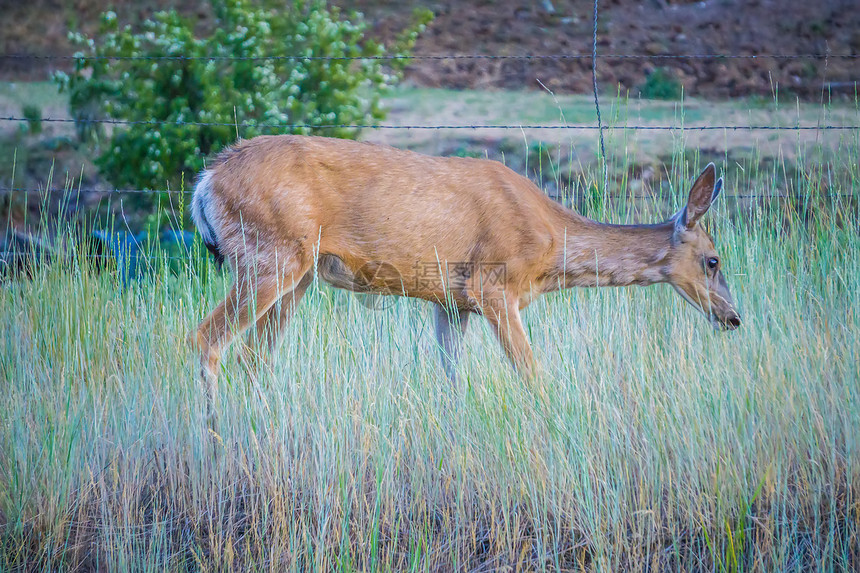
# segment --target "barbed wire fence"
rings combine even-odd
[[[191,56],[179,54],[126,56],[108,55],[13,53],[0,53],[0,60],[53,61],[57,62],[106,60],[111,61],[136,60],[169,61],[211,61],[218,62],[284,60],[305,61],[365,61],[369,60],[444,61],[547,61],[590,60],[596,123],[592,124],[486,124],[482,123],[460,124],[410,124],[404,125],[380,123],[327,124],[295,123],[175,121],[155,120],[126,120],[113,118],[25,117],[13,115],[0,116],[0,123],[22,123],[128,125],[223,127],[267,129],[277,131],[353,128],[379,130],[535,130],[596,131],[599,138],[599,158],[604,188],[609,187],[604,131],[706,132],[711,131],[807,131],[860,132],[860,125],[817,124],[813,125],[774,125],[760,124],[738,125],[680,125],[606,124],[602,121],[598,88],[598,61],[619,60],[815,60],[839,59],[860,60],[860,54],[809,53],[805,54],[733,54],[711,53],[659,54],[598,54],[598,0],[593,1],[592,53],[562,54],[521,54],[517,55],[465,54],[347,56],[273,54],[256,56]],[[187,191],[172,189],[131,189],[59,188],[32,188],[10,185],[0,188],[0,194],[65,192],[110,195],[143,194],[179,194]],[[730,196],[739,199],[788,197],[784,195],[745,194]],[[830,197],[853,196],[853,193],[829,193]]]

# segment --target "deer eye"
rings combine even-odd
[[[710,257],[712,258],[708,258],[706,262],[708,269],[712,270],[716,270],[719,265],[719,260],[715,257]]]

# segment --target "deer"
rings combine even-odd
[[[699,223],[723,188],[713,163],[707,165],[690,189],[686,205],[671,217],[657,224],[623,225],[601,223],[582,216],[546,195],[535,183],[499,162],[487,159],[429,156],[384,145],[315,136],[279,135],[254,137],[227,148],[199,175],[191,202],[192,217],[208,251],[231,267],[235,282],[226,298],[200,323],[195,335],[203,379],[213,395],[223,349],[236,337],[253,326],[239,357],[272,351],[315,275],[332,286],[356,292],[414,297],[432,302],[439,356],[445,375],[454,382],[464,336],[472,314],[484,317],[515,370],[527,379],[535,375],[535,361],[520,314],[539,295],[573,287],[604,287],[668,283],[718,330],[734,330],[741,325],[713,239]]]

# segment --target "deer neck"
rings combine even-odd
[[[560,288],[648,285],[665,281],[668,273],[674,224],[670,221],[653,225],[613,225],[590,220],[575,213],[568,211],[560,214],[561,223],[557,226],[556,251],[551,274],[556,285],[547,285],[551,291]]]

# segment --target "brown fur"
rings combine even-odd
[[[253,322],[278,331],[304,291],[317,256],[321,278],[345,289],[401,294],[435,302],[446,308],[481,314],[490,322],[508,356],[522,373],[532,372],[533,358],[519,315],[537,294],[573,286],[614,286],[670,282],[705,313],[723,324],[734,324],[737,317],[721,275],[707,276],[702,257],[715,255],[712,240],[696,223],[711,203],[716,171],[711,164],[694,185],[687,211],[662,224],[637,226],[604,225],[584,218],[549,199],[532,182],[493,160],[431,157],[384,146],[328,138],[293,136],[264,136],[241,142],[221,155],[209,169],[211,187],[207,207],[220,251],[235,270],[237,283],[229,297],[199,327],[197,337],[205,376],[213,381],[222,346]],[[466,282],[416,280],[417,270],[435,264],[443,278],[469,262],[480,270],[503,264],[503,280],[490,279],[483,270]],[[445,332],[457,331],[443,324]]]

